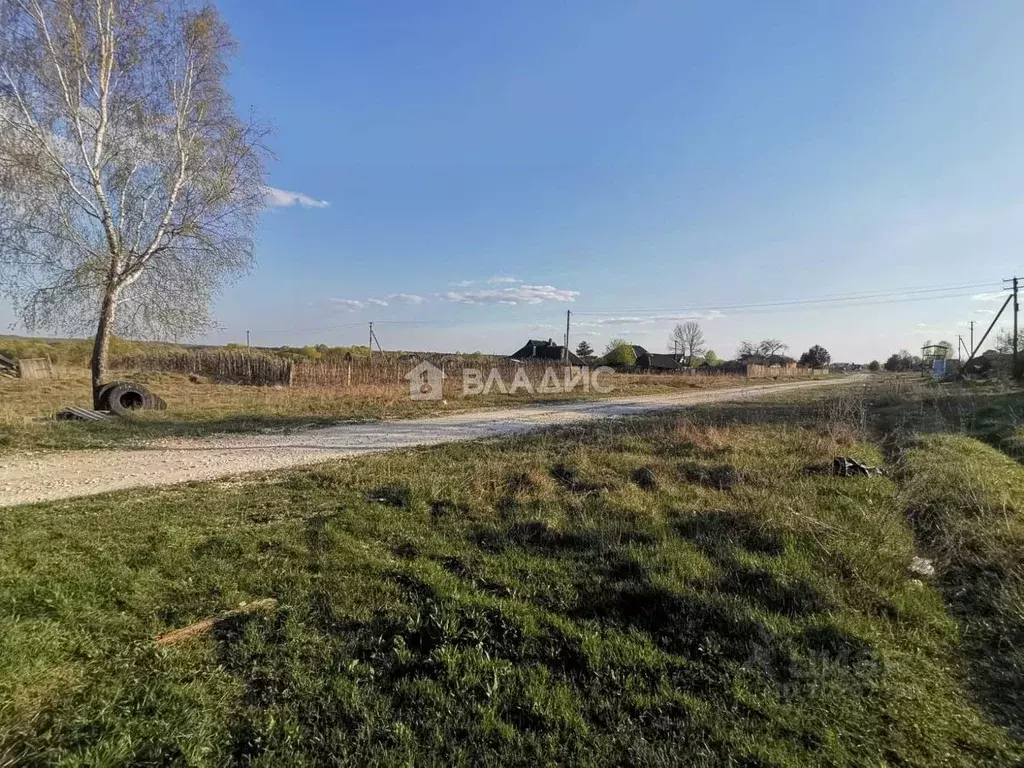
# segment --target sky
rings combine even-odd
[[[518,0],[514,2],[387,0],[377,2],[225,0],[218,5],[239,43],[229,85],[239,107],[273,124],[270,204],[259,231],[256,269],[226,289],[213,310],[220,328],[198,341],[243,343],[248,329],[254,345],[365,344],[371,320],[384,349],[513,352],[529,338],[561,338],[570,309],[572,346],[583,338],[600,350],[614,336],[663,352],[675,321],[698,318],[710,348],[728,358],[741,340],[779,337],[796,355],[817,343],[837,360],[865,361],[966,332],[968,322],[986,325],[999,305],[1001,280],[1024,270],[1024,4],[1018,1],[652,2],[645,0]],[[9,306],[0,303],[0,325],[14,322]]]

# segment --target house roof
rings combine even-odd
[[[551,340],[531,340],[525,345],[510,356],[513,359],[522,361],[535,360],[564,361],[565,357],[565,349],[563,345],[556,344]],[[581,366],[587,364],[579,357],[569,350],[568,355],[568,361],[570,365]]]
[[[645,352],[637,356],[636,367],[641,368],[673,370],[680,369],[682,365],[673,354],[662,354]]]

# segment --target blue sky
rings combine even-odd
[[[1024,4],[1017,2],[646,2],[642,0],[541,2],[380,2],[227,0],[219,5],[241,45],[230,83],[240,108],[252,107],[276,127],[271,184],[280,191],[261,228],[257,269],[227,290],[215,308],[222,329],[207,340],[238,341],[251,329],[254,344],[358,343],[372,319],[384,348],[512,352],[528,337],[561,338],[567,308],[575,313],[573,343],[584,337],[597,347],[617,335],[662,351],[676,317],[698,314],[711,347],[724,357],[743,339],[782,338],[796,354],[820,342],[838,359],[866,360],[942,337],[953,340],[968,321],[985,322],[997,303],[976,297],[1024,266]],[[954,297],[870,305],[744,310],[740,305],[957,284]]]

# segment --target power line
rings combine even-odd
[[[959,298],[975,295],[969,292],[939,296],[916,296],[908,297],[900,296],[883,299],[830,305],[807,305],[753,306],[749,308],[729,309],[729,316],[741,315],[772,314],[795,311],[813,311],[836,310],[926,301],[933,301],[937,299]],[[636,311],[632,312],[612,313],[602,322],[613,326],[618,322],[625,324],[630,322],[651,321],[670,321],[676,319],[702,319],[697,313],[719,313],[722,307],[714,308],[682,308],[670,310],[659,310],[657,314],[648,314]],[[578,316],[603,317],[606,313],[573,312]],[[620,314],[633,315],[632,317],[619,317]],[[723,312],[720,316],[726,316]]]
[[[987,288],[994,288],[999,284],[989,282],[983,283],[964,284],[925,288],[910,288],[890,290],[882,292],[866,292],[784,300],[765,302],[753,302],[741,304],[676,308],[640,308],[593,310],[576,310],[575,315],[602,315],[710,311],[736,310],[784,307],[803,305],[824,304],[836,302],[851,302],[872,299],[889,299],[904,300],[905,296],[933,293],[945,293],[956,290]],[[973,292],[965,294],[960,293],[941,296],[930,296],[925,298],[954,298],[966,295],[973,295]],[[854,306],[845,303],[840,306]]]
[[[297,333],[305,333],[332,330],[337,330],[356,327],[361,327],[365,325],[365,321],[340,325],[330,326],[315,328],[293,329],[252,329],[252,333],[266,334]]]
[[[661,318],[643,316],[655,314],[684,315],[699,312],[729,312],[743,314],[758,314],[807,309],[843,309],[901,303],[965,297],[973,295],[980,289],[1002,289],[1001,283],[983,282],[869,291],[827,295],[811,298],[800,298],[775,301],[712,305],[697,307],[610,309],[598,310],[573,310],[572,314],[579,316],[593,316],[638,315],[637,320],[648,320],[655,322]],[[450,328],[480,325],[480,320],[445,320],[412,319],[374,321],[377,325]],[[251,332],[265,335],[310,333],[364,327],[366,322],[353,322],[343,324],[301,329],[255,329]],[[516,319],[500,320],[489,319],[489,324],[523,325],[525,321]],[[950,291],[968,291],[956,293]]]

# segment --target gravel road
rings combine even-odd
[[[0,507],[92,495],[122,489],[171,485],[188,481],[209,480],[249,472],[273,470],[378,452],[520,433],[550,425],[608,418],[701,404],[754,398],[781,391],[828,386],[853,380],[849,377],[841,379],[743,387],[688,393],[529,406],[404,421],[351,423],[285,434],[228,436],[205,439],[181,439],[161,441],[141,450],[101,450],[0,456]]]

